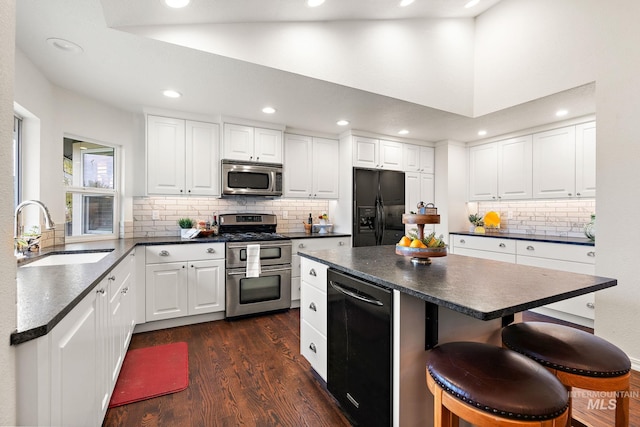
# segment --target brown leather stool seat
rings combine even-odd
[[[459,417],[477,426],[547,426],[564,425],[567,416],[568,396],[565,387],[547,370],[539,364],[515,352],[488,344],[472,342],[453,342],[440,345],[430,351],[427,367],[427,384],[434,397],[434,426],[457,425]]]
[[[631,362],[625,353],[617,347],[603,339],[583,331],[562,325],[540,322],[526,322],[509,325],[502,330],[503,345],[534,360],[548,368],[571,392],[572,386],[588,390],[616,392],[616,427],[628,426],[629,420],[628,410],[629,384]],[[569,417],[571,417],[571,398],[570,398]]]

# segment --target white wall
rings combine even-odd
[[[411,20],[318,22],[196,25],[180,26],[127,27],[122,30],[172,43],[356,88],[464,115],[471,115],[473,91],[473,53],[474,21],[470,19]]]
[[[479,116],[592,82],[596,79],[597,41],[601,32],[596,6],[610,2],[599,0],[504,0],[480,16],[476,22],[474,101],[474,115]]]
[[[16,328],[16,263],[13,253],[13,180],[12,168],[6,166],[12,164],[13,154],[12,148],[13,122],[14,64],[15,28],[15,0],[0,1],[0,142],[0,164],[6,165],[0,169],[0,199],[4,201],[0,206],[0,239],[3,243],[0,247],[0,300],[0,336],[2,340],[0,347],[0,364],[2,375],[0,383],[0,425],[16,425],[16,371],[15,348],[8,345],[10,335]]]
[[[466,178],[467,174],[466,157],[467,157],[465,144],[454,141],[442,141],[437,143],[435,150],[435,203],[441,218],[441,223],[435,227],[436,235],[443,234],[447,242],[449,238],[448,230],[464,230],[468,228],[465,205],[466,197]]]

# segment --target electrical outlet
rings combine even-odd
[[[153,210],[152,213],[152,220],[159,220],[160,218],[159,211],[157,210]]]
[[[282,218],[284,219],[288,219],[288,211],[284,210],[283,212],[282,210]]]

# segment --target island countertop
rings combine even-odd
[[[452,254],[443,257],[431,258],[432,265],[413,265],[408,257],[396,255],[394,246],[374,246],[298,252],[301,256],[323,263],[332,268],[384,287],[397,290],[424,300],[482,320],[489,320],[507,316],[530,309],[618,285],[616,279],[572,273],[542,268],[519,265]]]

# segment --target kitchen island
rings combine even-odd
[[[394,246],[377,246],[301,252],[303,258],[384,288],[392,289],[393,295],[393,426],[432,425],[432,397],[425,384],[425,369],[429,348],[439,343],[454,341],[481,341],[500,345],[500,330],[504,324],[519,320],[521,311],[617,285],[616,279],[578,274],[455,255],[432,259],[431,265],[413,265],[408,258],[394,254]],[[331,381],[331,372],[326,380]]]

